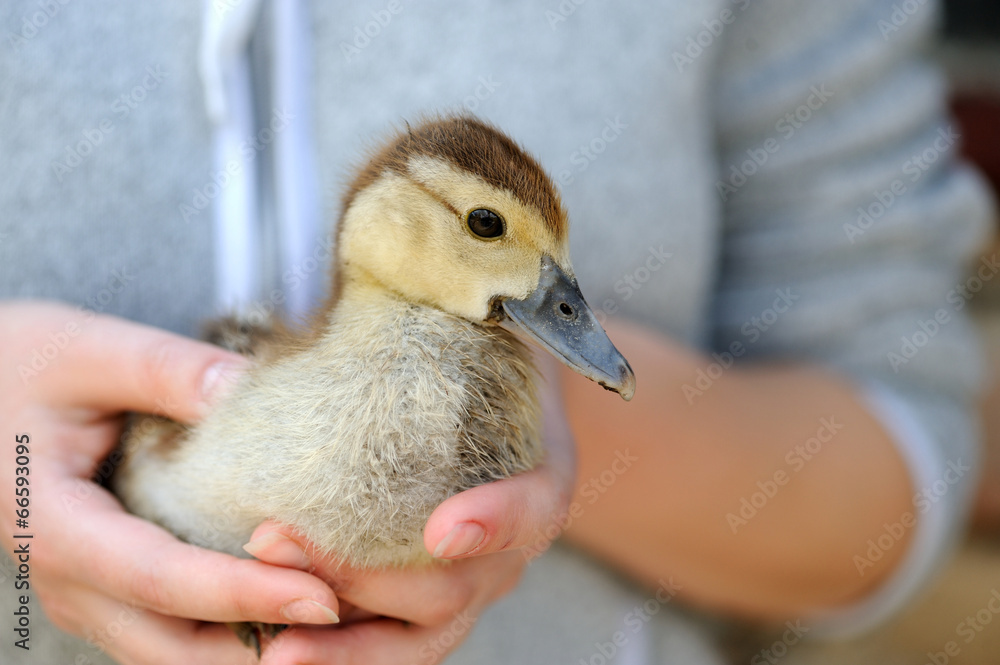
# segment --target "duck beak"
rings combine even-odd
[[[542,256],[541,273],[537,288],[524,299],[502,299],[502,307],[508,318],[498,321],[499,325],[514,332],[524,332],[569,367],[580,374],[619,394],[626,402],[632,398],[635,388],[635,376],[629,364],[612,343],[581,294],[576,279],[570,277],[548,256]]]

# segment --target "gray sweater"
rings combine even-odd
[[[532,151],[557,180],[570,214],[573,259],[583,292],[597,311],[642,322],[715,357],[676,394],[677,403],[696,401],[727,363],[777,359],[823,364],[855,382],[901,447],[917,488],[930,487],[955,464],[975,467],[977,430],[972,408],[980,382],[980,357],[964,310],[975,286],[964,281],[962,267],[985,237],[990,203],[976,174],[954,162],[961,133],[944,115],[942,81],[917,55],[936,19],[934,2],[735,0],[612,3],[585,1],[376,2],[308,2],[311,126],[325,219],[335,220],[340,188],[372,136],[423,112],[464,107],[495,122]],[[196,58],[203,17],[200,2],[132,3],[13,0],[0,7],[0,297],[55,298],[191,335],[216,310],[212,210],[198,205],[219,178]],[[455,663],[597,663],[613,646],[616,662],[716,662],[700,631],[662,602],[668,593],[636,589],[578,553],[559,548],[532,564],[520,589],[485,614]],[[928,580],[960,532],[976,477],[967,472],[926,512],[915,497],[920,520],[912,547],[898,573],[862,604],[828,616],[809,618],[815,634],[863,630],[901,606]],[[37,652],[3,654],[3,663],[70,662],[77,651],[98,662],[94,649],[54,636],[37,639]],[[281,289],[283,268],[265,243],[260,269]],[[0,610],[15,602],[11,576],[0,575]],[[995,276],[996,265],[981,266],[982,280]],[[281,109],[264,107],[263,122]],[[614,646],[616,630],[627,646]]]

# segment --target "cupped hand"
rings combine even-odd
[[[331,631],[297,626],[282,633],[263,650],[262,665],[361,663],[368,665],[438,664],[464,640],[484,608],[514,588],[525,566],[559,535],[573,488],[575,469],[574,445],[562,412],[560,395],[554,378],[542,383],[542,404],[545,417],[546,461],[535,470],[459,493],[442,503],[432,514],[425,529],[424,544],[428,551],[446,562],[426,567],[376,571],[359,571],[343,566],[333,557],[319,555],[308,542],[287,526],[268,522],[257,528],[246,550],[271,564],[309,571],[327,581],[340,598],[342,623]],[[536,358],[546,377],[558,376],[549,358]]]
[[[232,376],[243,368],[243,359],[218,348],[127,321],[61,305],[24,301],[0,303],[0,451],[0,539],[9,553],[26,542],[30,550],[30,590],[56,626],[81,637],[126,665],[180,663],[217,665],[253,662],[254,657],[225,626],[210,622],[331,623],[330,612],[339,610],[336,594],[321,579],[301,571],[238,558],[184,544],[159,527],[126,513],[116,499],[98,484],[111,470],[105,459],[116,447],[125,410],[155,413],[185,422],[196,422]],[[29,436],[29,499],[27,528],[17,527],[15,498],[15,437]],[[13,539],[14,534],[32,534],[32,539]]]

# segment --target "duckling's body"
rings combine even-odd
[[[311,329],[285,334],[268,322],[255,335],[221,326],[213,335],[255,359],[253,367],[203,422],[192,429],[152,416],[130,429],[113,486],[127,507],[192,543],[238,555],[259,523],[272,518],[297,528],[321,550],[352,566],[395,566],[431,561],[421,533],[432,510],[448,497],[467,488],[532,468],[542,457],[535,377],[529,351],[511,331],[528,335],[569,366],[629,399],[634,389],[633,372],[609,340],[580,293],[569,262],[567,220],[553,185],[537,163],[499,130],[468,116],[433,118],[394,136],[358,174],[347,193],[339,226],[333,297]],[[261,626],[233,628],[259,651]]]
[[[357,566],[403,565],[431,560],[423,544],[422,529],[434,508],[457,491],[532,468],[541,458],[535,383],[528,349],[512,334],[496,326],[480,326],[432,307],[410,303],[394,295],[366,287],[343,292],[320,339],[300,350],[254,348],[255,356],[278,356],[253,369],[234,390],[182,443],[161,441],[157,435],[135,443],[126,464],[133,467],[117,489],[132,511],[156,522],[191,543],[241,556],[255,526],[270,518],[294,525],[321,549]]]

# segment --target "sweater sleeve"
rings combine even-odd
[[[724,236],[713,309],[713,345],[721,351],[740,341],[746,359],[794,359],[824,364],[854,380],[861,397],[895,441],[911,473],[914,494],[911,512],[854,558],[860,576],[903,529],[914,529],[911,545],[897,570],[864,601],[815,618],[815,634],[845,636],[873,626],[902,606],[930,579],[961,535],[974,491],[978,436],[974,405],[981,382],[981,357],[966,310],[976,291],[1000,271],[1000,263],[987,258],[969,279],[965,267],[986,237],[992,206],[986,188],[975,172],[957,161],[962,130],[945,115],[945,90],[938,74],[918,54],[935,26],[938,8],[932,0],[844,0],[832,4],[761,0],[733,3],[734,17],[719,48],[713,91],[719,164],[716,188],[724,209]]]

